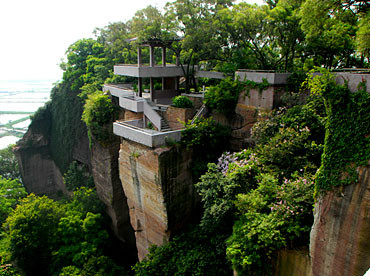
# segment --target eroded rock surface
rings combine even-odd
[[[18,144],[14,151],[18,162],[24,186],[29,193],[33,193],[37,195],[47,195],[51,197],[55,197],[60,193],[65,192],[62,175],[51,156],[49,148],[49,141],[42,133],[33,133],[30,128],[22,140]]]
[[[129,213],[126,196],[125,196],[119,176],[118,159],[120,143],[118,137],[111,143],[104,146],[95,141],[92,147],[92,161],[93,175],[97,194],[100,199],[106,206],[106,211],[111,218],[112,228],[116,235],[133,255],[136,255],[136,248],[134,232],[130,224]]]
[[[298,249],[294,250],[284,249],[278,251],[276,257],[276,264],[274,267],[274,271],[273,276],[312,276],[311,260],[310,260],[308,247]]]
[[[311,231],[310,244],[310,252],[312,260],[312,268],[314,276],[362,276],[370,266],[370,163],[369,166],[358,168],[359,178],[359,182],[343,187],[337,187],[320,197],[315,205],[315,209],[314,214],[315,218],[313,227]]]
[[[250,138],[251,134],[251,130],[253,126],[257,121],[259,117],[259,112],[258,108],[240,103],[236,105],[235,112],[232,116],[226,116],[220,113],[212,113],[213,119],[220,124],[230,126],[232,131],[231,136],[230,144],[232,149],[238,152],[240,149],[249,147],[251,144]]]
[[[194,194],[191,175],[189,169],[190,156],[191,152],[181,150],[175,147],[170,148],[166,147],[153,149],[124,139],[121,143],[119,162],[120,177],[130,211],[130,216],[131,224],[135,232],[139,260],[142,260],[148,252],[149,247],[153,244],[161,245],[169,240],[171,233],[182,225],[190,215],[194,204]]]

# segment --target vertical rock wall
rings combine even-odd
[[[310,239],[310,253],[312,261],[313,276],[362,276],[370,266],[370,162],[368,166],[358,168],[359,178],[359,182],[343,187],[337,187],[320,197],[315,206],[314,216],[315,217]]]
[[[220,124],[230,126],[232,131],[231,136],[230,145],[233,150],[238,151],[241,149],[249,147],[251,144],[250,138],[251,134],[251,130],[253,126],[257,121],[259,117],[259,111],[256,107],[238,103],[236,106],[234,115],[230,117],[225,116],[224,114],[218,113],[212,113],[213,119]]]
[[[153,244],[160,245],[168,241],[170,237],[171,231],[176,230],[186,219],[190,214],[194,203],[193,188],[191,174],[188,168],[191,160],[189,152],[182,151],[174,147],[170,148],[165,147],[153,149],[127,140],[122,140],[119,158],[119,164],[120,176],[123,188],[126,195],[130,213],[130,220],[135,233],[139,260],[142,260],[148,252],[149,247]]]
[[[305,248],[294,250],[283,249],[278,251],[276,257],[276,264],[274,267],[273,276],[312,276],[312,270],[308,247]]]
[[[31,129],[29,129],[25,136],[18,144],[14,151],[18,162],[24,186],[29,193],[34,193],[37,195],[47,195],[55,198],[60,194],[65,192],[62,175],[51,156],[48,139],[45,138],[43,134],[33,134]]]
[[[129,213],[127,203],[127,199],[124,193],[119,176],[118,159],[120,143],[118,137],[116,137],[115,141],[104,146],[95,141],[92,147],[92,170],[97,193],[97,194],[100,199],[106,206],[106,211],[111,218],[112,228],[116,235],[124,244],[127,250],[126,251],[136,255],[136,249],[134,232],[130,224]]]

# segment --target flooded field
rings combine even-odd
[[[14,81],[0,81],[0,149],[4,148],[10,144],[16,143],[24,134],[26,132],[31,121],[30,117],[37,109],[45,104],[50,98],[50,92],[54,82],[50,80]]]

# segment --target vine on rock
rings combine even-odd
[[[321,70],[322,75],[316,76],[308,79],[308,86],[312,92],[322,95],[325,101],[327,116],[324,152],[323,153],[321,166],[316,175],[315,195],[322,191],[329,190],[334,186],[347,185],[356,182],[358,178],[356,168],[362,165],[366,165],[370,157],[370,94],[366,92],[366,82],[359,83],[358,92],[351,92],[347,84],[343,85],[337,85],[333,75],[326,70]]]

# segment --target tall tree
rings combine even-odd
[[[231,5],[233,0],[178,0],[171,3],[167,3],[165,17],[168,23],[167,26],[170,27],[172,32],[177,34],[182,39],[176,44],[174,44],[173,49],[180,62],[187,80],[186,84],[188,89],[193,77],[195,66],[203,62],[204,66],[207,66],[207,62],[218,59],[220,51],[224,43],[222,43],[223,38],[220,34],[219,30],[214,22],[216,21],[218,11]]]
[[[357,64],[355,48],[355,40],[358,27],[358,15],[360,11],[365,10],[367,5],[361,1],[321,0],[307,0],[302,6],[300,13],[301,21],[301,26],[305,33],[309,51],[315,61],[316,65],[323,65],[328,68],[349,67]]]

